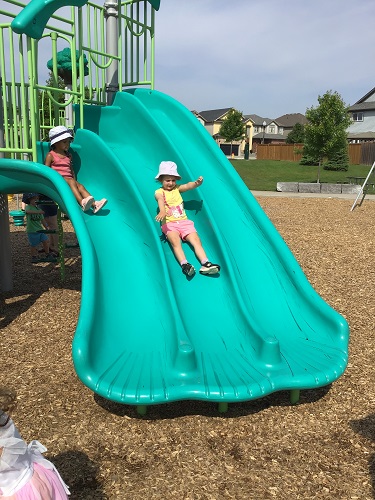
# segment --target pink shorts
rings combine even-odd
[[[189,234],[197,232],[192,221],[187,219],[179,221],[175,221],[169,222],[161,226],[162,231],[166,236],[170,232],[178,232],[183,241]]]

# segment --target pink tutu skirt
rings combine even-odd
[[[67,500],[68,497],[58,475],[52,470],[47,469],[41,465],[34,462],[33,466],[34,470],[31,480],[13,495],[10,496],[0,497],[1,499],[14,500]]]

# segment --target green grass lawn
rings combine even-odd
[[[270,191],[276,191],[277,182],[317,182],[318,167],[314,166],[303,166],[296,162],[267,160],[230,160],[232,164],[245,183],[251,190]],[[348,171],[344,172],[329,171],[320,169],[320,182],[327,183],[348,183],[348,176],[352,176],[367,177],[371,167],[364,165],[350,165]],[[375,193],[375,189],[369,188],[367,193]],[[374,176],[369,180],[374,180]]]

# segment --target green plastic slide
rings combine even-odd
[[[110,202],[98,215],[82,213],[65,182],[58,174],[40,164],[0,159],[0,192],[40,191],[55,199],[69,215],[77,234],[83,259],[81,309],[73,344],[73,360],[79,378],[92,390],[108,399],[127,404],[146,405],[186,399],[206,400],[224,403],[258,398],[275,391],[315,388],[330,384],[342,374],[347,364],[349,330],[346,321],[314,291],[285,243],[229,162],[193,114],[173,99],[156,91],[139,89],[117,94],[114,104],[108,107],[88,106],[84,108],[85,128],[77,131],[73,145],[77,177],[96,198],[107,197]],[[176,161],[183,183],[204,176],[202,187],[184,194],[186,213],[194,221],[210,260],[223,266],[220,275],[185,278],[167,242],[161,241],[159,224],[155,223],[156,207],[154,192],[158,185],[154,178],[161,160]],[[190,248],[185,243],[187,258],[198,269],[199,264]],[[41,162],[46,152],[46,144],[41,144]]]

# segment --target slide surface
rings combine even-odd
[[[73,360],[78,376],[92,390],[108,399],[129,404],[153,404],[185,399],[196,399],[223,402],[243,401],[260,397],[278,390],[315,388],[331,383],[342,374],[347,364],[349,330],[346,321],[314,291],[283,240],[228,161],[192,113],[170,97],[155,91],[139,89],[118,94],[111,107],[86,106],[84,112],[84,128],[77,131],[73,145],[74,163],[78,178],[96,198],[107,197],[109,202],[99,215],[83,214],[61,176],[40,164],[13,160],[0,160],[0,192],[40,191],[54,198],[69,215],[76,231],[82,254],[82,296],[79,320],[73,342]],[[194,221],[210,260],[223,266],[220,275],[184,277],[167,242],[161,240],[160,226],[154,220],[157,211],[153,192],[159,187],[154,178],[161,160],[175,160],[183,183],[204,175],[202,187],[184,194],[186,213]],[[198,269],[199,264],[190,248],[184,244],[188,260]],[[40,148],[42,161],[47,146],[43,143]]]

